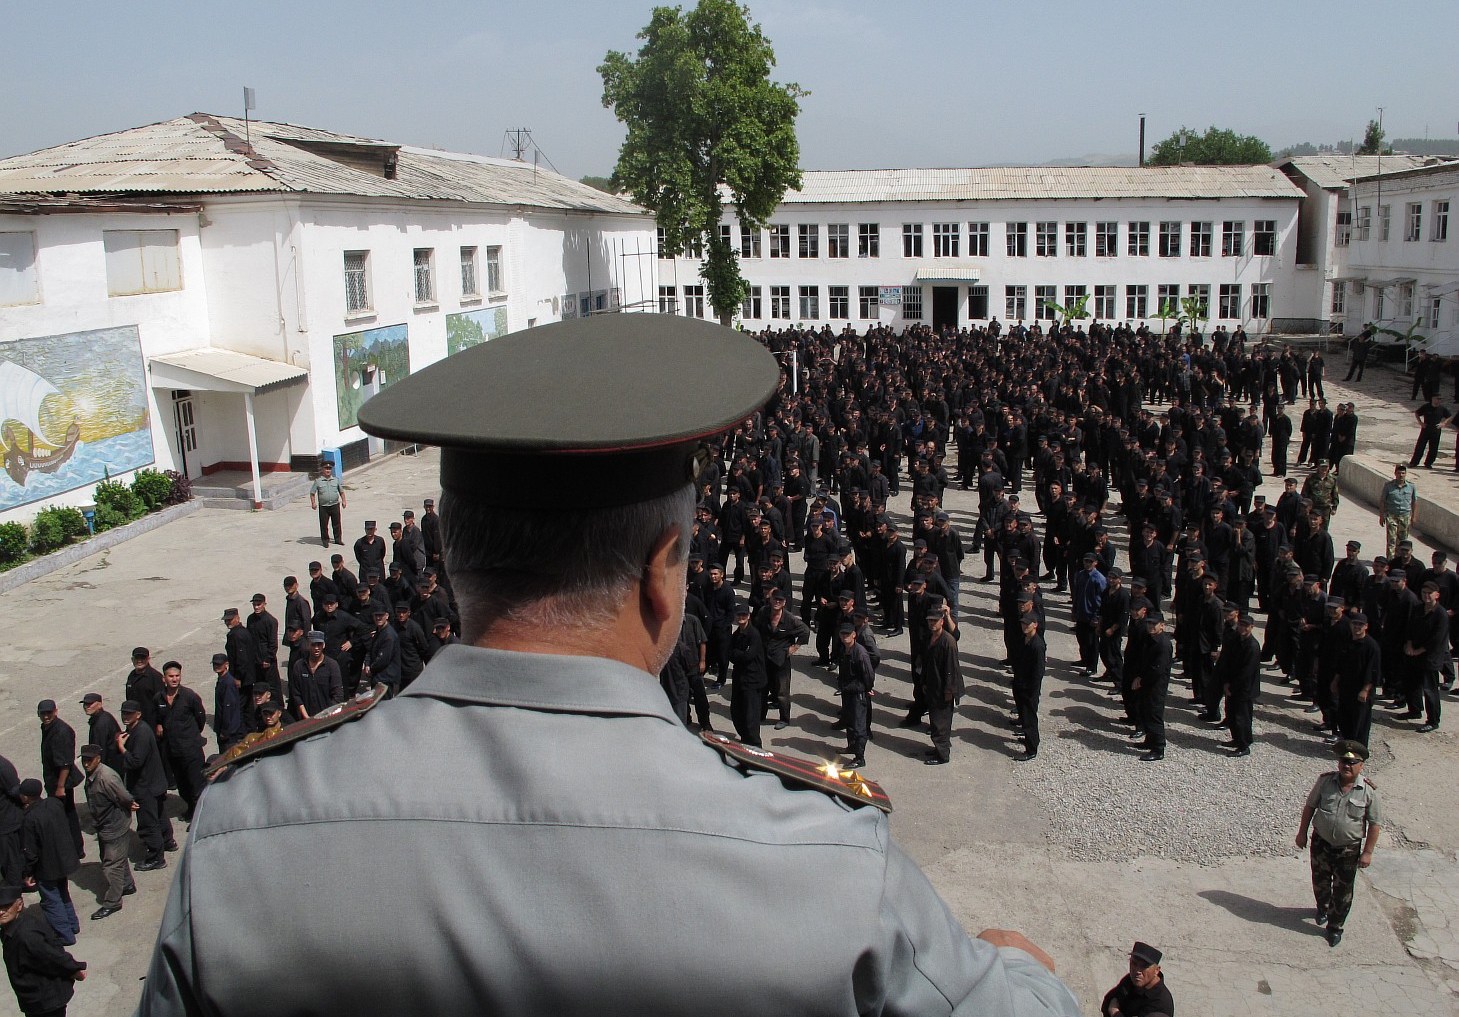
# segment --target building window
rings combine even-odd
[[[1339,210],[1336,215],[1336,230],[1333,244],[1338,247],[1345,247],[1350,245],[1352,234],[1352,212]]]
[[[790,319],[790,288],[787,284],[770,287],[770,318],[775,319]]]
[[[770,259],[789,259],[791,255],[791,248],[790,229],[788,224],[771,224],[768,228],[769,254]]]
[[[182,285],[178,245],[179,232],[175,230],[105,230],[103,236],[109,296],[116,296],[180,290]]]
[[[1118,253],[1118,222],[1097,222],[1095,231],[1096,249],[1096,257],[1116,257]]]
[[[959,223],[933,223],[934,257],[941,258],[955,258],[959,256],[959,247],[960,227]]]
[[[828,286],[829,318],[837,320],[849,320],[849,286]]]
[[[1256,220],[1254,223],[1252,253],[1256,256],[1274,256],[1276,252],[1276,224],[1274,220]]]
[[[662,314],[677,314],[677,302],[675,296],[675,288],[671,286],[658,286],[658,312]]]
[[[0,232],[0,307],[35,303],[39,301],[38,279],[36,269],[35,242],[34,232]]]
[[[1391,218],[1391,206],[1385,204],[1378,207],[1379,229],[1379,242],[1386,242],[1390,240]]]
[[[828,258],[849,258],[849,226],[845,224],[828,224],[827,229],[828,251]]]
[[[762,257],[762,236],[759,229],[751,229],[742,225],[740,229],[740,257],[748,259],[757,259]]]
[[[1023,258],[1028,256],[1027,240],[1028,236],[1028,224],[1024,222],[1010,222],[1005,224],[1006,253],[1009,258],[1015,257]]]
[[[1346,286],[1345,282],[1338,281],[1333,284],[1332,296],[1330,309],[1330,313],[1334,315],[1343,315],[1345,312],[1345,306]]]
[[[1241,284],[1221,284],[1219,288],[1218,317],[1224,319],[1239,319],[1241,315]]]
[[[1245,221],[1224,221],[1223,226],[1222,253],[1223,257],[1242,257],[1244,252]]]
[[[703,258],[704,250],[704,240],[703,235],[697,233],[688,238],[686,248],[687,257],[698,260]]]
[[[1050,285],[1036,285],[1035,290],[1035,318],[1041,320],[1055,320],[1057,315],[1052,305],[1057,301],[1057,287]]]
[[[1204,319],[1210,317],[1210,286],[1206,284],[1187,284],[1187,297],[1196,299],[1199,316]]]
[[[500,245],[486,247],[486,259],[487,291],[490,296],[496,297],[505,296],[507,289],[505,283],[502,259],[502,249]]]
[[[819,298],[819,286],[800,286],[799,291],[799,316],[801,320],[811,321],[820,319]]]
[[[1023,320],[1026,316],[1027,287],[1020,285],[1007,285],[1005,289],[1005,317],[1011,322],[1017,322]]]
[[[1096,285],[1094,291],[1094,317],[1099,320],[1110,320],[1116,317],[1117,287],[1113,285]]]
[[[1182,223],[1174,221],[1164,221],[1160,223],[1159,236],[1159,256],[1165,258],[1172,258],[1179,257],[1181,252],[1181,237]]]
[[[905,223],[902,228],[903,258],[921,258],[923,254],[923,226],[919,223]]]
[[[480,293],[478,282],[478,248],[474,247],[460,247],[461,289],[463,299],[479,297]]]
[[[1413,317],[1414,303],[1414,283],[1403,283],[1398,286],[1398,310],[1397,317],[1407,319]]]
[[[1087,296],[1087,288],[1083,285],[1066,285],[1064,288],[1064,300],[1063,304],[1066,309],[1072,309],[1076,302]]]
[[[414,298],[416,305],[435,303],[434,258],[434,249],[415,249],[413,253],[414,275]]]
[[[1065,229],[1066,255],[1073,257],[1085,257],[1087,253],[1087,222],[1066,222]]]
[[[879,290],[877,286],[859,286],[859,318],[869,320],[875,320],[879,318]]]
[[[1057,232],[1058,222],[1038,222],[1036,226],[1036,239],[1035,252],[1038,257],[1053,257],[1057,256],[1058,240]]]
[[[1131,256],[1149,256],[1150,250],[1150,222],[1128,222],[1128,234],[1127,253]]]
[[[858,229],[858,256],[862,258],[879,258],[879,223],[860,223]]]
[[[1126,285],[1126,319],[1143,319],[1148,317],[1148,285]]]
[[[750,285],[747,289],[742,305],[742,318],[758,320],[762,318],[762,290],[760,286]]]
[[[1356,239],[1361,242],[1369,240],[1371,235],[1371,206],[1358,206],[1356,218]]]
[[[1270,303],[1271,283],[1254,283],[1251,289],[1251,318],[1256,319],[1267,319],[1271,318]]]
[[[990,245],[990,224],[986,222],[969,222],[968,227],[969,235],[968,252],[969,257],[989,257]]]
[[[1408,242],[1421,240],[1422,210],[1422,202],[1411,202],[1406,204],[1406,222],[1404,240]]]
[[[704,289],[703,285],[685,285],[683,289],[684,299],[684,315],[704,319],[706,314]]]
[[[1447,242],[1450,204],[1449,200],[1435,200],[1433,204],[1433,222],[1431,240],[1435,242]]]
[[[723,245],[727,250],[731,250],[733,246],[731,238],[732,234],[732,229],[729,223],[721,222],[718,227],[719,233],[719,237]]]
[[[905,320],[921,320],[923,316],[923,304],[922,297],[924,289],[920,286],[907,286],[903,288],[902,301],[902,315]]]
[[[1212,252],[1213,223],[1207,221],[1203,222],[1193,221],[1191,225],[1191,238],[1190,257],[1210,257]]]
[[[1180,314],[1180,286],[1176,284],[1159,284],[1157,290],[1157,312],[1164,312],[1169,316],[1174,316]]]
[[[658,256],[661,259],[672,259],[674,255],[669,250],[666,241],[666,230],[662,227],[658,227],[656,231],[656,240]]]
[[[1381,320],[1385,317],[1385,290],[1381,287],[1376,287],[1373,292],[1374,319]]]
[[[989,288],[985,285],[971,285],[968,291],[968,317],[972,320],[982,321],[989,319]]]
[[[1432,297],[1430,301],[1428,321],[1428,327],[1431,329],[1438,329],[1440,325],[1441,297]]]
[[[820,233],[818,224],[798,224],[798,249],[799,257],[803,259],[819,259],[819,249]]]

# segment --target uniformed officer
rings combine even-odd
[[[1310,862],[1318,925],[1325,925],[1329,946],[1336,947],[1341,940],[1344,924],[1351,906],[1357,869],[1369,867],[1380,831],[1382,817],[1377,788],[1361,774],[1370,752],[1361,742],[1345,739],[1334,744],[1338,770],[1319,776],[1304,805],[1295,842],[1299,849],[1307,848],[1311,828]]]
[[[360,408],[360,425],[374,436],[441,446],[442,529],[461,614],[463,645],[444,647],[409,690],[351,721],[301,739],[299,728],[228,770],[210,786],[169,898],[139,1014],[413,1013],[626,1014],[866,1013],[1077,1014],[1077,1003],[1033,944],[1009,932],[970,938],[890,835],[884,814],[804,789],[705,747],[673,714],[656,676],[679,636],[699,442],[741,422],[777,390],[778,365],[759,345],[717,325],[673,316],[620,314],[546,325],[475,347],[400,380]],[[281,857],[329,858],[327,864],[257,879]],[[271,958],[308,954],[310,965],[281,975]],[[688,391],[673,364],[717,381]],[[654,859],[669,859],[693,880],[667,879]],[[444,864],[420,865],[425,843]],[[409,881],[368,876],[409,870]]]

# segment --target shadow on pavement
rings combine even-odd
[[[1237,917],[1250,922],[1267,925],[1313,936],[1323,935],[1324,931],[1313,922],[1314,912],[1310,907],[1282,907],[1224,890],[1208,890],[1199,892],[1198,896],[1226,910]]]

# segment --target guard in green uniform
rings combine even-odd
[[[1360,742],[1342,739],[1333,747],[1339,768],[1318,778],[1304,806],[1296,840],[1298,849],[1307,848],[1311,828],[1310,862],[1318,925],[1325,925],[1329,946],[1336,947],[1342,939],[1344,924],[1351,907],[1357,870],[1370,866],[1382,819],[1377,788],[1361,774],[1370,750]]]
[[[441,446],[441,530],[461,615],[462,645],[444,646],[403,694],[335,726],[308,720],[233,762],[205,792],[163,918],[139,1013],[234,1015],[480,1014],[554,1015],[958,1014],[1074,1017],[1079,1008],[1041,950],[1013,932],[968,936],[916,866],[891,840],[886,816],[810,779],[771,774],[754,762],[765,749],[709,747],[677,719],[656,678],[680,634],[700,443],[748,418],[776,392],[780,368],[760,345],[718,325],[672,316],[617,314],[534,328],[475,347],[394,383],[360,408],[360,426],[377,437]],[[277,868],[279,858],[328,859],[328,864]],[[309,959],[280,971],[278,957]]]

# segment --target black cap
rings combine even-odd
[[[366,530],[373,529],[377,528],[377,520],[366,520],[364,523],[364,527]]]
[[[119,713],[124,716],[132,714],[138,714],[142,713],[140,704],[134,700],[126,700],[121,705],[119,709]]]
[[[50,699],[43,699],[37,705],[37,715],[57,712],[57,706],[54,700]]]
[[[150,656],[150,652],[148,648],[143,646],[137,646],[132,651],[132,659],[134,660],[145,659]]]
[[[322,599],[322,604],[326,605],[339,603],[339,597],[335,594],[331,593],[329,594],[325,594]]]
[[[432,508],[435,506],[435,502],[433,498],[426,498],[423,502],[423,507],[428,508]]]
[[[1146,943],[1137,941],[1131,951],[1131,957],[1138,960],[1147,965],[1159,964],[1163,956],[1162,952]]]
[[[838,629],[838,635],[843,636],[855,634],[856,628],[850,623],[842,623]]]
[[[215,667],[221,664],[228,663],[229,659],[226,653],[219,652],[212,655],[211,664]]]
[[[752,612],[748,603],[742,602],[737,602],[732,613],[736,617],[742,617],[749,616]]]
[[[18,786],[18,794],[33,798],[40,798],[43,793],[43,787],[41,781],[35,778],[28,778],[21,781]]]
[[[308,566],[308,570],[312,572],[322,570],[322,564],[318,560],[309,562]]]
[[[80,705],[87,706],[102,702],[103,698],[100,694],[92,692],[86,694],[80,702]]]
[[[271,700],[260,705],[259,708],[261,714],[273,714],[282,712],[282,707],[278,702]]]
[[[239,617],[238,609],[230,607],[230,608],[225,609],[222,615],[222,620],[231,620]]]
[[[1366,625],[1369,621],[1366,615],[1361,612],[1354,612],[1348,616],[1348,621],[1353,624]]]
[[[0,909],[7,909],[13,905],[16,901],[22,899],[24,891],[24,887],[17,885],[9,885],[5,886],[0,886]]]
[[[100,758],[102,753],[100,747],[94,744],[89,743],[82,746],[79,753],[82,759],[87,759]]]
[[[1361,549],[1361,542],[1357,540],[1350,540],[1346,542],[1346,547],[1359,550]]]
[[[369,435],[442,447],[440,474],[443,488],[476,498],[529,508],[569,503],[588,509],[627,505],[667,495],[694,480],[700,441],[725,431],[760,408],[774,392],[781,374],[776,360],[762,345],[723,326],[675,315],[633,314],[576,319],[532,329],[481,344],[399,380],[361,406],[358,423]],[[674,365],[693,362],[696,376],[716,379],[712,386],[686,384]],[[600,398],[605,390],[616,394],[610,401]]]

